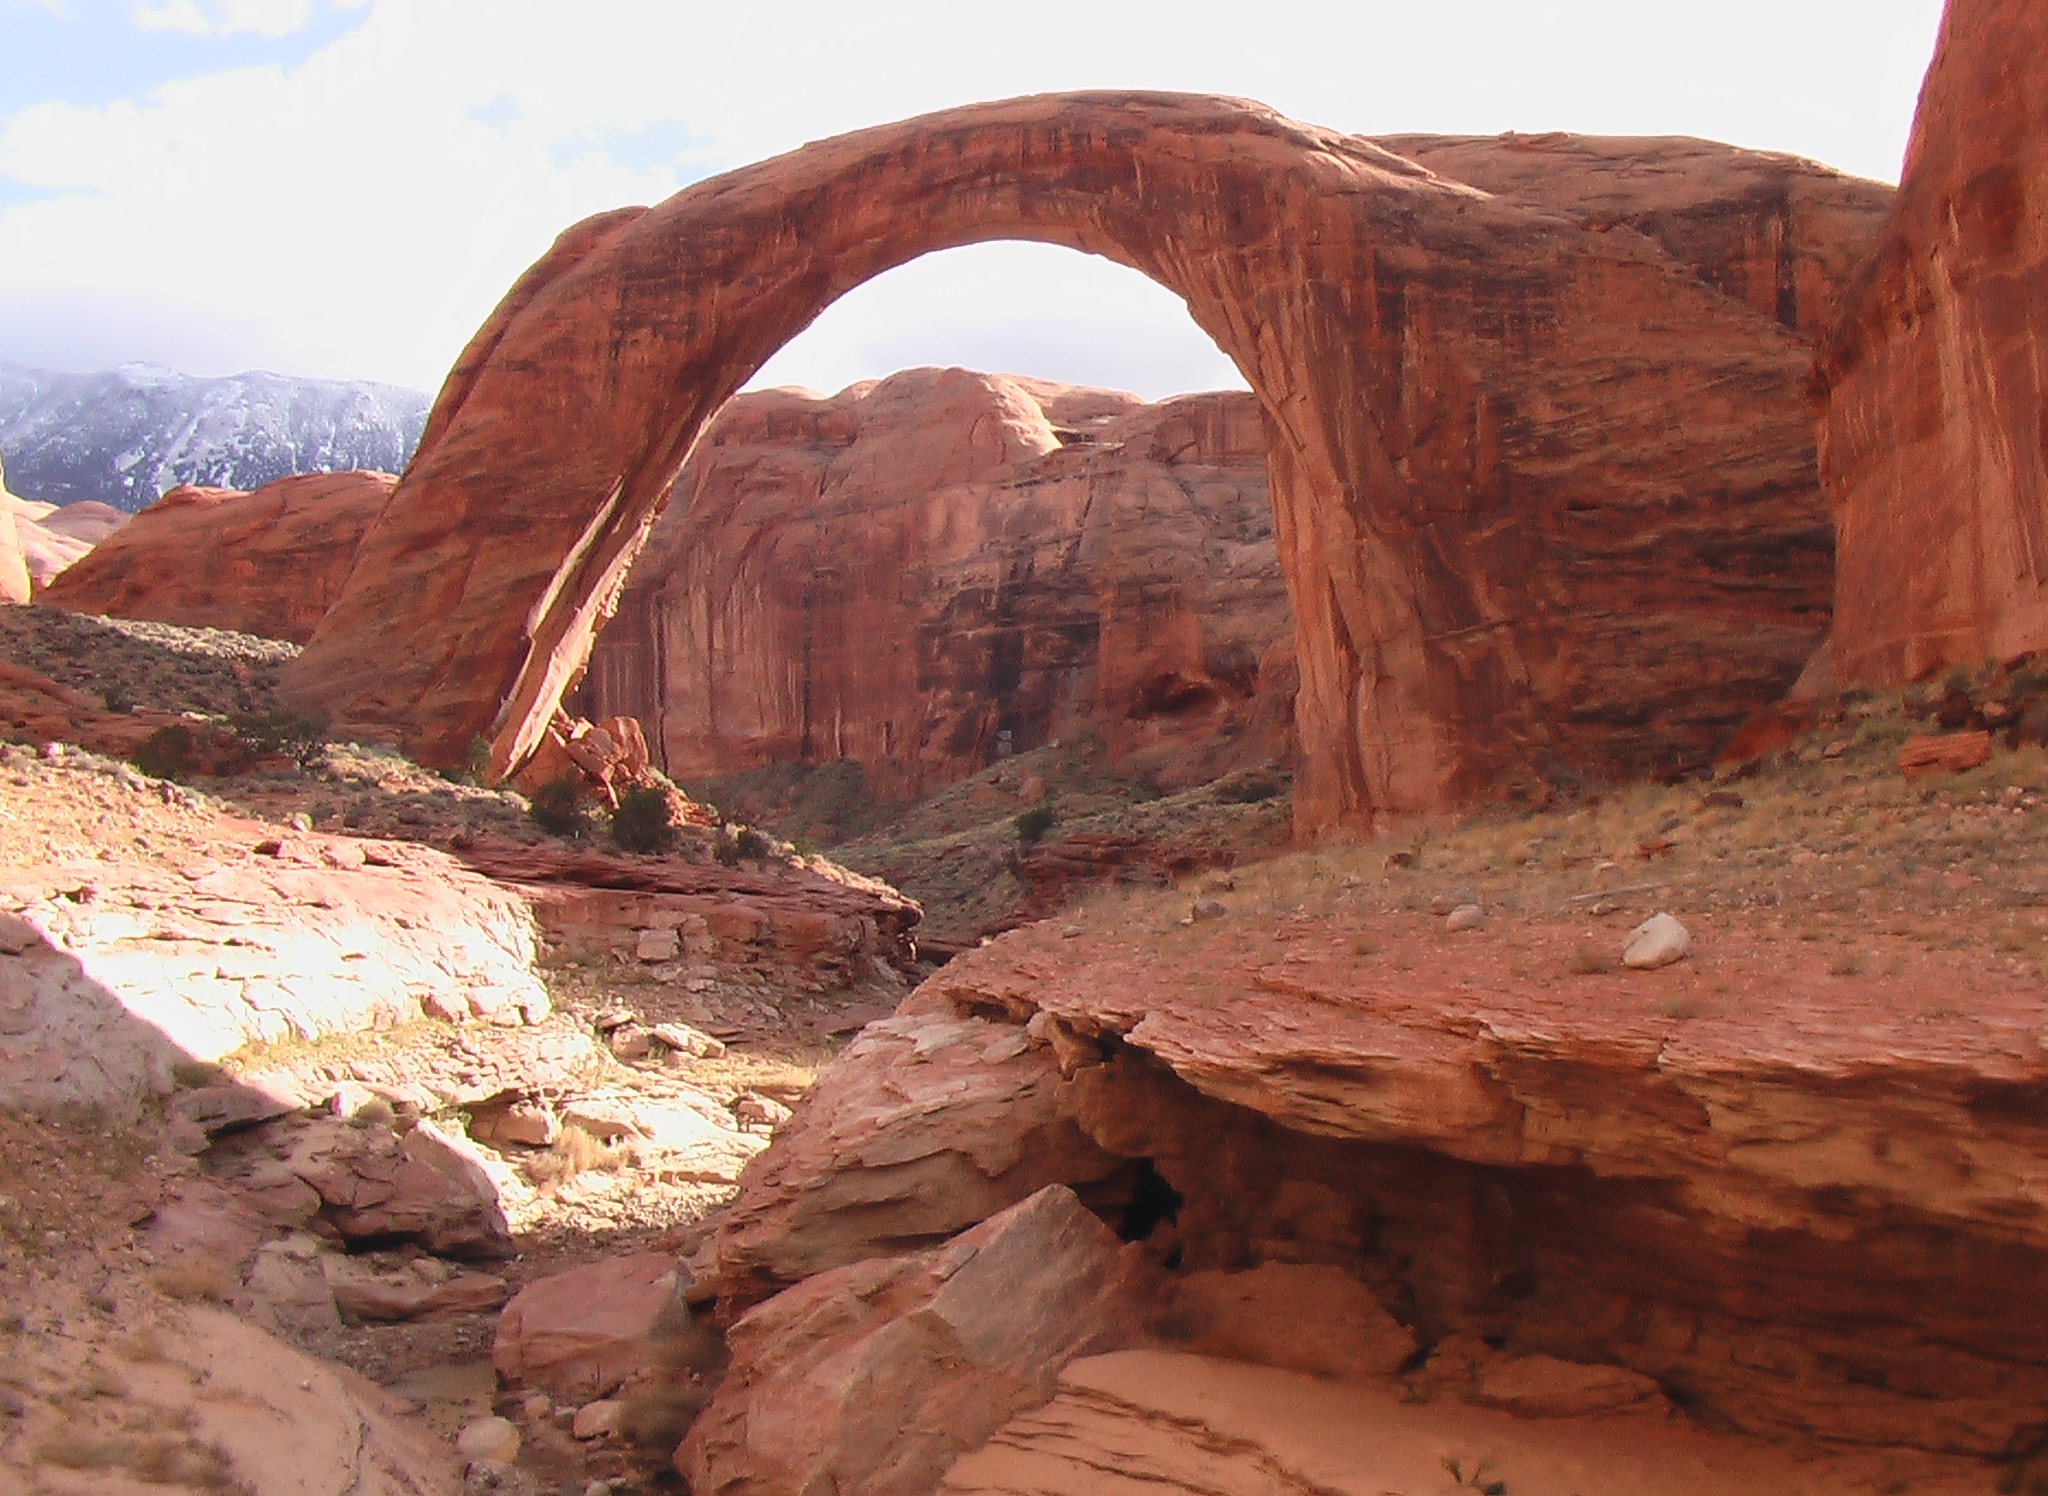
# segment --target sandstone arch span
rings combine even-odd
[[[1768,510],[1773,545],[1826,533],[1814,488],[1802,340],[1702,281],[1646,237],[1444,180],[1370,142],[1299,124],[1245,100],[1162,94],[1072,94],[972,106],[842,136],[699,184],[651,209],[625,209],[576,225],[513,289],[450,374],[413,464],[363,544],[352,579],[285,683],[350,722],[392,724],[425,761],[451,762],[485,729],[500,773],[531,752],[701,427],[773,352],[851,286],[930,250],[1001,237],[1049,241],[1123,262],[1174,290],[1253,386],[1267,431],[1277,532],[1295,609],[1300,666],[1298,828],[1366,832],[1457,805],[1548,757],[1575,762],[1575,720],[1630,711],[1632,681],[1681,635],[1680,614],[1725,624],[1702,677],[1758,669],[1757,630],[1741,617],[1743,558],[1725,553]],[[1761,649],[1779,669],[1789,646],[1780,636]]]

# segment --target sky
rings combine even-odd
[[[1693,135],[1805,155],[1860,175],[1895,181],[1941,0],[1723,0],[1713,8],[1635,0],[1100,1],[1073,9],[942,0],[780,0],[774,6],[638,0],[0,0],[0,361],[79,371],[143,360],[206,376],[250,369],[437,388],[454,356],[520,271],[570,222],[610,206],[658,201],[694,181],[825,136],[975,100],[1081,88],[1169,89],[1251,96],[1306,121],[1356,133],[1545,131]],[[916,364],[954,364],[1164,394],[1243,383],[1173,295],[1126,268],[1053,246],[996,243],[929,255],[852,291],[771,361],[753,383],[836,388]]]

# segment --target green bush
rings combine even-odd
[[[588,798],[583,788],[576,779],[564,775],[539,786],[530,797],[528,817],[537,828],[550,835],[561,837],[580,837],[589,833],[593,825]]]
[[[301,769],[311,769],[323,762],[331,720],[323,711],[278,707],[266,712],[239,714],[230,718],[229,724],[238,739],[255,754],[265,756],[279,754],[290,757]]]
[[[134,765],[145,774],[157,779],[180,780],[188,777],[195,771],[197,763],[197,744],[190,727],[174,723],[156,729],[139,744],[133,756]]]
[[[1023,811],[1014,818],[1013,827],[1020,842],[1027,847],[1033,845],[1049,831],[1058,819],[1055,812],[1049,805],[1038,805]]]
[[[677,839],[673,803],[668,792],[659,786],[650,786],[631,790],[622,796],[611,823],[611,838],[623,851],[656,855],[664,854],[673,848]]]
[[[773,856],[774,844],[765,834],[751,827],[740,827],[734,832],[721,834],[712,848],[714,857],[722,866],[736,867],[742,860],[761,861]]]

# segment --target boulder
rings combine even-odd
[[[412,1321],[486,1312],[504,1304],[510,1291],[504,1280],[485,1273],[453,1270],[438,1258],[422,1257],[382,1268],[363,1258],[327,1255],[318,1263],[337,1309],[358,1321]]]
[[[739,1194],[721,1221],[711,1244],[721,1315],[729,1316],[786,1286],[835,1267],[934,1245],[1055,1183],[1081,1187],[1116,1172],[1122,1163],[1092,1143],[1061,1109],[1055,1052],[1007,1024],[919,1013],[870,1023],[819,1079],[796,1112],[742,1177]]]
[[[2048,647],[2048,360],[2048,306],[2038,289],[2048,270],[2048,243],[2038,230],[2048,185],[2048,14],[2026,0],[1951,0],[1919,101],[1894,212],[1817,363],[1817,383],[1826,400],[1820,446],[1821,477],[1836,521],[1838,579],[1832,654],[1839,684],[1898,685],[1959,665]]]
[[[728,1332],[733,1362],[676,1456],[691,1489],[749,1496],[833,1490],[848,1496],[924,1496],[959,1455],[977,1447],[1011,1416],[1051,1398],[1059,1372],[1073,1359],[1140,1343],[1157,1308],[1157,1287],[1143,1253],[1125,1246],[1065,1188],[1050,1187],[1003,1211],[944,1246],[905,1258],[868,1260],[824,1272],[756,1307]]]
[[[1989,731],[1979,731],[1909,738],[1900,748],[1896,761],[1901,772],[1909,782],[1931,773],[1946,772],[1962,772],[1979,767],[1989,761],[1991,754],[1991,736]]]
[[[1794,680],[1821,635],[1829,534],[1814,477],[1804,324],[1727,294],[1657,239],[1614,222],[1451,181],[1365,140],[1303,125],[1247,101],[1174,94],[1089,93],[973,105],[827,140],[571,228],[517,283],[458,360],[410,466],[335,605],[285,676],[286,692],[349,723],[385,724],[424,762],[458,764],[479,732],[492,732],[491,771],[513,772],[539,748],[699,433],[773,351],[845,291],[913,256],[969,238],[1016,234],[1109,253],[1179,293],[1245,374],[1261,412],[1280,568],[1293,598],[1298,832],[1371,832],[1495,793],[1539,792],[1558,758],[1583,775],[1673,766],[1706,757],[1717,737]],[[852,604],[876,561],[806,573],[796,594],[822,638],[891,639]],[[1054,422],[993,389],[1008,411],[960,455],[1050,453]],[[1223,659],[1142,683],[1160,709],[1198,701],[1235,668]],[[820,714],[809,740],[822,757],[843,752]],[[969,650],[981,620],[971,612],[945,626]],[[988,680],[1012,681],[1017,668],[993,658]],[[901,755],[923,751],[902,722]]]
[[[344,1241],[375,1246],[410,1241],[436,1254],[467,1258],[509,1257],[514,1253],[510,1234],[494,1185],[468,1141],[423,1120],[401,1135],[378,1125],[316,1117],[278,1121],[236,1141],[217,1166],[221,1178],[241,1186],[244,1198],[295,1225],[319,1221]]]
[[[637,1371],[654,1363],[665,1320],[680,1312],[678,1263],[671,1255],[642,1253],[590,1263],[531,1283],[512,1298],[499,1318],[492,1358],[501,1378],[511,1384],[544,1388],[559,1399],[580,1403],[612,1392]]]
[[[179,484],[51,580],[43,600],[73,611],[237,631],[303,643],[342,588],[364,531],[383,507],[397,480],[385,472],[312,473],[283,478],[250,492]]]
[[[1669,913],[1658,912],[1634,927],[1625,941],[1622,953],[1622,964],[1632,969],[1645,970],[1657,969],[1683,960],[1692,950],[1692,937],[1686,926]]]

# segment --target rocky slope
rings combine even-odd
[[[1839,531],[1840,587],[1834,658],[1841,679],[1891,684],[1959,664],[2048,648],[2048,405],[2042,352],[2048,324],[2039,288],[2048,267],[2041,204],[2048,189],[2048,16],[2022,0],[1952,0],[1920,103],[1895,212],[1819,364],[1826,405],[1821,448],[1823,478]]]
[[[1373,830],[1567,774],[1599,776],[1683,763],[1792,678],[1822,632],[1829,538],[1814,481],[1804,339],[1779,316],[1722,292],[1652,236],[1445,180],[1368,142],[1300,125],[1238,100],[1100,93],[976,106],[827,141],[694,187],[654,209],[624,209],[570,229],[481,328],[443,392],[415,463],[365,543],[364,562],[290,674],[289,689],[350,719],[396,727],[425,758],[452,761],[485,731],[501,774],[525,761],[576,676],[692,443],[726,399],[774,349],[847,288],[931,248],[1000,234],[1111,254],[1174,288],[1245,373],[1262,411],[1280,560],[1297,616],[1298,831]]]
[[[197,378],[141,363],[93,374],[70,374],[0,363],[0,446],[18,494],[60,506],[90,500],[135,513],[178,484],[250,489],[293,474],[364,468],[398,472],[410,457],[425,418],[427,399],[418,392],[380,383],[313,380],[254,372],[219,378]]]

